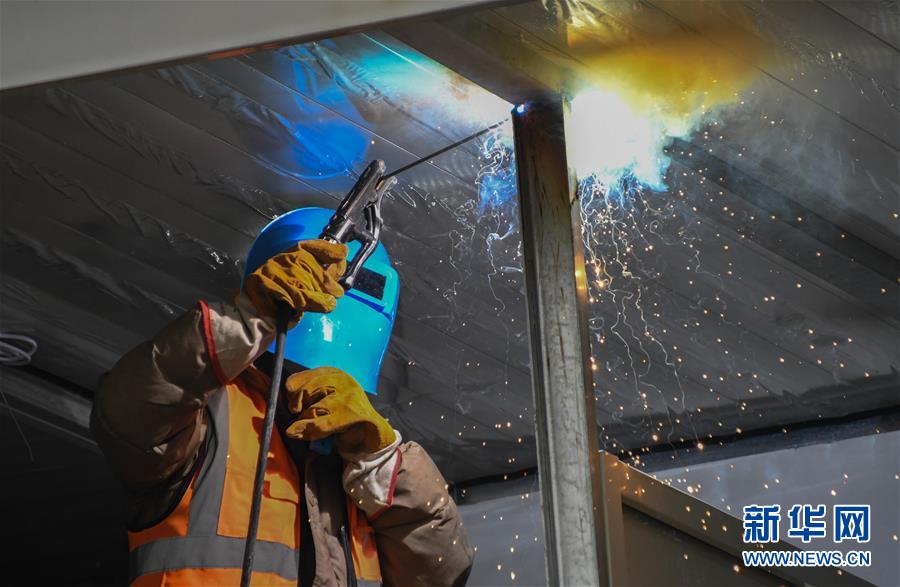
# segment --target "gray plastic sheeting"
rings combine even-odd
[[[276,215],[303,205],[335,206],[368,160],[379,156],[393,170],[508,116],[510,106],[388,38],[371,33],[234,58],[132,74],[102,80],[60,84],[3,96],[0,163],[3,167],[3,328],[35,337],[40,346],[34,365],[90,390],[120,354],[200,299],[228,298],[239,284],[244,254],[257,231]],[[406,436],[427,445],[450,479],[477,477],[532,464],[529,378],[511,152],[503,128],[404,173],[385,205],[385,241],[403,281],[400,314],[379,386],[379,407]]]
[[[671,142],[667,189],[612,208],[613,224],[598,222],[606,211],[597,200],[584,201],[589,259],[604,261],[616,279],[614,288],[594,292],[591,323],[599,424],[604,448],[638,453],[646,446],[710,442],[751,431],[898,405],[898,270],[896,141],[884,130],[897,120],[896,80],[884,76],[897,61],[897,50],[835,9],[815,3],[805,19],[792,2],[751,6],[764,34],[787,43],[788,63],[762,73],[743,101],[688,139]],[[89,389],[118,356],[198,300],[228,297],[239,283],[244,255],[253,237],[272,217],[300,205],[336,205],[369,159],[380,156],[393,170],[507,116],[510,107],[385,35],[372,33],[98,80],[56,85],[2,96],[2,327],[39,340],[35,366]],[[379,406],[408,438],[424,443],[450,480],[461,481],[535,466],[527,335],[512,155],[496,135],[467,144],[406,172],[385,205],[386,243],[403,281],[400,314],[380,382]],[[537,2],[495,11],[548,44],[559,43],[560,25]],[[678,20],[677,2],[660,10],[641,4],[609,3],[609,17],[622,18],[625,10],[647,11],[646,18]],[[839,57],[827,51],[828,39],[843,39]]]

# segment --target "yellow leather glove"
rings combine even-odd
[[[308,441],[321,439],[334,435],[339,453],[374,453],[392,444],[396,439],[396,434],[390,425],[372,406],[364,390],[350,375],[339,369],[331,367],[320,367],[291,375],[287,380],[286,387],[289,408],[292,413],[299,414],[299,418],[285,431],[289,437]]]
[[[275,319],[277,302],[284,302],[294,309],[294,324],[305,311],[325,313],[332,311],[344,291],[338,280],[346,269],[347,246],[343,244],[336,244],[317,239],[298,242],[296,246],[272,257],[244,280],[243,286],[244,292],[254,305],[260,316]]]

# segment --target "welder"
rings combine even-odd
[[[292,313],[284,356],[295,371],[285,381],[265,470],[252,580],[254,585],[342,586],[347,585],[452,586],[465,584],[473,558],[457,509],[439,472],[421,445],[407,441],[372,407],[366,392],[374,393],[380,364],[389,339],[398,300],[399,279],[382,244],[365,263],[355,286],[346,293],[339,280],[346,267],[347,245],[316,239],[331,214],[328,210],[305,208],[283,215],[263,230],[251,249],[242,286],[231,302],[202,302],[125,355],[101,381],[91,418],[91,430],[128,493],[129,562],[132,585],[235,585],[239,584],[269,378],[263,362],[273,339],[277,307],[287,305]],[[333,442],[334,450],[313,450],[325,438]]]

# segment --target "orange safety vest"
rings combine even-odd
[[[207,408],[213,435],[206,457],[177,505],[162,521],[147,529],[129,533],[131,587],[199,585],[239,585],[244,547],[249,521],[250,505],[265,404],[264,397],[251,389],[242,377],[212,396]],[[254,558],[253,585],[297,587],[299,580],[301,506],[303,494],[296,466],[279,434],[273,434],[268,460]],[[348,498],[347,506],[351,556],[359,585],[381,585],[381,576],[373,530],[364,514]]]

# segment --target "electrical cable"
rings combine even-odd
[[[509,119],[505,118],[471,135],[453,143],[414,161],[394,171],[383,176],[383,180],[396,176],[403,172],[424,162],[434,158],[465,143],[481,136],[506,123]]]
[[[8,366],[23,366],[29,364],[33,355],[37,349],[37,342],[32,338],[24,335],[12,334],[4,332],[0,332],[0,364]]]
[[[279,303],[276,307],[276,326],[275,361],[272,369],[270,390],[267,398],[265,417],[263,425],[251,504],[250,520],[245,545],[240,587],[249,587],[251,578],[254,559],[254,549],[257,536],[261,503],[261,498],[273,429],[281,384],[285,350],[286,336],[290,319],[293,311],[292,307],[284,303]]]
[[[33,338],[23,335],[0,332],[0,365],[9,366],[23,366],[28,365],[37,349],[38,345]],[[30,462],[35,463],[34,452],[28,439],[18,420],[16,413],[2,389],[0,387],[0,398],[10,414],[12,421],[24,443],[28,452]]]

